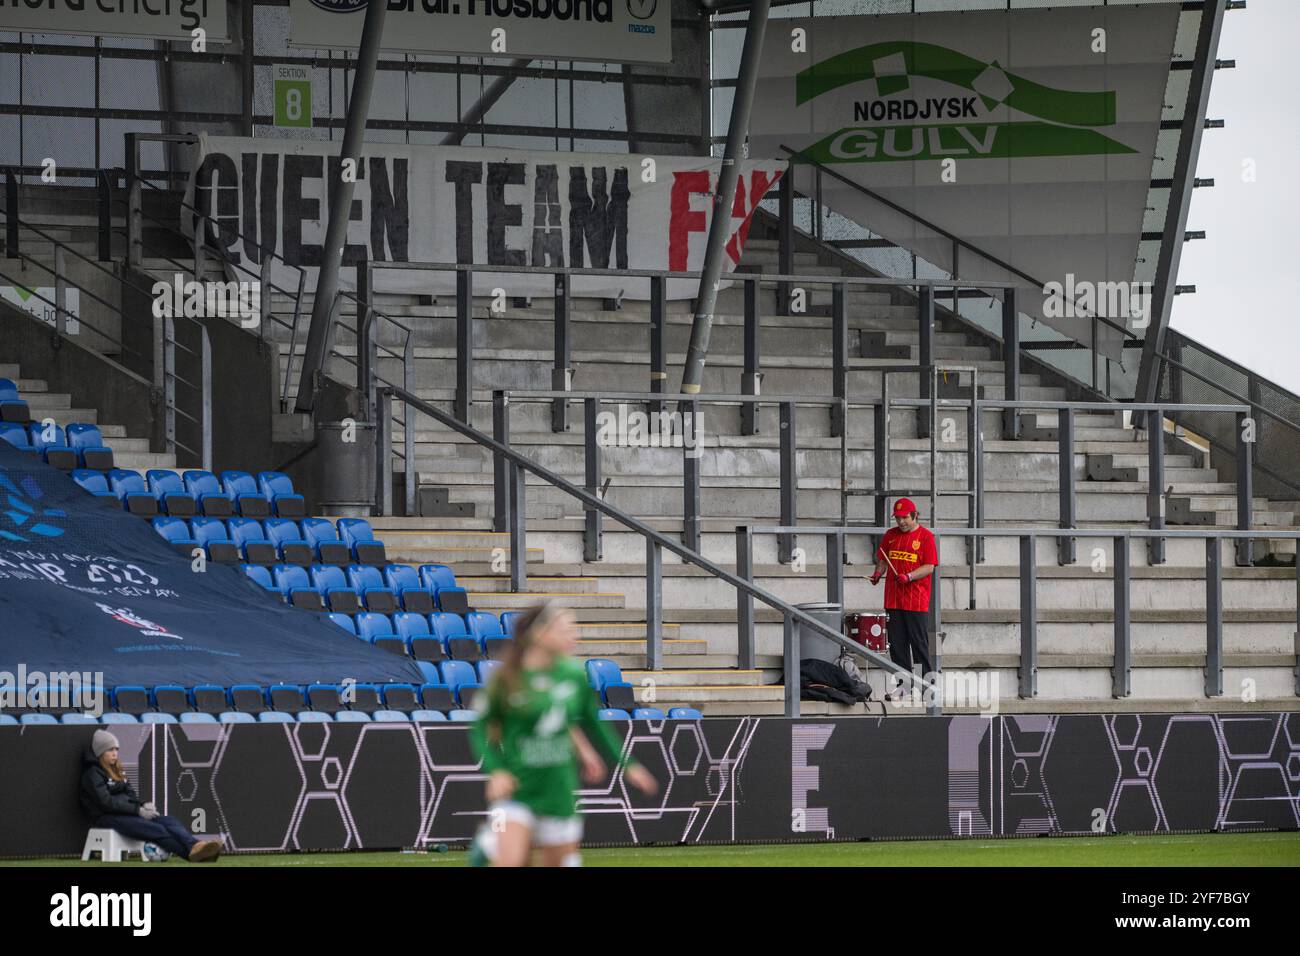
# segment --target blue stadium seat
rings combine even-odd
[[[410,717],[404,712],[392,710],[378,710],[373,713],[372,720],[378,723],[406,723],[410,721]]]
[[[107,474],[110,489],[117,495],[125,510],[134,515],[152,517],[158,514],[158,501],[148,490],[143,478],[136,471],[124,469],[112,469]]]
[[[240,564],[239,568],[245,575],[264,588],[268,590],[280,592],[272,578],[271,572],[269,568],[263,566],[244,564]]]
[[[632,719],[643,720],[661,720],[665,719],[665,715],[663,711],[657,708],[643,708],[635,708],[631,713]]]
[[[270,502],[261,491],[252,475],[246,472],[232,470],[223,472],[221,478],[221,487],[234,502],[236,512],[241,516],[257,519],[268,517],[270,513]]]
[[[160,684],[149,688],[149,702],[154,709],[162,713],[177,715],[190,711],[189,694],[184,686],[173,684]]]
[[[213,473],[201,470],[186,470],[182,476],[185,490],[196,497],[200,511],[207,517],[226,518],[234,514],[233,500],[221,487],[219,481]]]
[[[362,723],[371,721],[370,715],[361,711],[350,710],[348,711],[340,711],[333,715],[333,719],[337,722],[355,722]]]
[[[146,474],[147,488],[157,499],[161,513],[179,517],[192,517],[198,513],[198,499],[184,487],[181,477],[172,471],[161,469],[151,469]]]
[[[15,383],[11,380],[6,378],[0,378],[0,421],[7,423],[13,423],[26,424],[31,418],[28,405],[21,397]]]
[[[229,531],[224,521],[215,517],[195,517],[189,522],[192,535],[199,545],[205,549],[208,559],[213,562],[233,564],[239,562],[240,557],[238,548],[230,538]]]
[[[482,644],[484,655],[488,660],[499,661],[504,659],[513,643],[513,637],[488,637],[483,640]]]
[[[440,589],[448,587],[458,587],[454,573],[450,567],[440,564],[425,564],[420,567],[419,574],[422,581],[430,590],[435,592]]]
[[[433,722],[447,722],[447,716],[440,711],[424,709],[420,709],[412,712],[410,716],[411,721],[416,723]]]
[[[263,524],[267,537],[275,548],[281,563],[295,564],[306,567],[312,564],[314,557],[313,549],[303,537],[296,521],[286,518],[277,517],[266,519]]]
[[[441,682],[440,677],[438,680],[421,684],[417,689],[417,694],[419,705],[422,709],[434,710],[446,713],[458,706],[454,695],[451,689]]]
[[[434,610],[433,593],[421,580],[417,569],[407,565],[389,564],[384,569],[383,574],[385,582],[394,592],[405,611],[421,614],[428,614]]]
[[[478,639],[470,635],[463,618],[459,615],[448,612],[433,612],[429,618],[434,632],[441,640],[448,656],[454,659],[475,663],[483,658],[483,651]]]
[[[479,715],[478,711],[466,708],[452,710],[448,715],[448,720],[452,722],[473,722],[477,720]]]
[[[48,424],[34,422],[28,426],[29,440],[34,451],[41,456],[44,461],[52,466],[68,472],[78,467],[77,453],[68,445],[65,432],[62,427],[49,420]]]
[[[334,612],[330,612],[327,616],[330,621],[352,636],[356,636],[356,631],[355,626],[351,617],[344,613]]]
[[[590,684],[596,691],[606,707],[618,709],[630,710],[636,707],[635,697],[631,684],[623,680],[622,674],[616,663],[607,659],[589,659],[585,664]]]
[[[23,725],[54,725],[59,723],[58,719],[50,714],[29,712],[19,715],[19,723]]]
[[[238,684],[230,686],[229,699],[233,710],[253,714],[259,713],[266,708],[266,699],[262,688],[255,684]]]
[[[585,666],[589,682],[593,689],[600,691],[609,682],[623,682],[620,668],[613,660],[594,658],[586,661]]]
[[[147,712],[152,708],[148,692],[144,686],[136,685],[119,685],[112,688],[110,694],[111,706],[113,710],[126,714],[139,715]]]
[[[291,478],[282,472],[265,471],[257,474],[257,481],[260,492],[270,502],[273,513],[280,518],[299,519],[306,515],[305,499],[294,491]]]
[[[486,687],[490,674],[502,664],[499,660],[481,660],[477,665],[477,671],[479,682]]]
[[[0,713],[0,726],[11,726],[18,725],[19,722],[17,718],[10,714]]]
[[[469,613],[473,610],[468,603],[468,593],[463,586],[441,588],[434,595],[435,606],[441,611],[463,615]]]
[[[277,711],[264,711],[256,714],[256,721],[260,723],[294,723],[295,719],[293,714]]]
[[[340,518],[337,523],[337,529],[342,540],[349,548],[353,559],[359,564],[366,565],[383,566],[387,560],[385,547],[382,541],[376,538],[370,525],[365,519],[355,518]]]
[[[369,713],[383,708],[380,686],[369,683],[360,682],[351,685],[349,694],[350,700],[348,704],[349,709]]]
[[[624,710],[615,708],[603,708],[597,711],[599,719],[606,720],[630,720],[631,718],[628,712]]]
[[[296,718],[299,723],[323,723],[332,722],[333,718],[328,714],[317,711],[312,711],[308,710],[297,713]]]
[[[355,618],[359,637],[374,645],[398,654],[405,655],[406,651],[405,642],[394,633],[392,621],[386,615],[375,612],[360,612]]]
[[[188,558],[192,556],[194,549],[199,547],[198,542],[193,538],[189,525],[182,518],[167,516],[159,516],[151,519],[151,524],[155,531],[179,553]]]
[[[416,659],[435,662],[445,659],[441,641],[432,634],[428,619],[422,615],[411,612],[396,612],[392,617],[395,630],[398,636],[405,642],[409,655]]]
[[[346,566],[351,563],[350,549],[340,539],[333,524],[326,519],[320,518],[304,518],[301,523],[301,528],[305,538],[315,551],[317,561],[322,564],[331,565]]]
[[[361,565],[349,565],[346,572],[349,584],[362,596],[363,602],[368,610],[389,615],[398,609],[397,595],[385,585],[381,572],[377,567]]]
[[[427,564],[420,567],[421,580],[433,591],[435,604],[441,610],[461,614],[469,612],[466,590],[458,585],[450,567],[438,564]]]
[[[289,713],[294,713],[308,708],[302,688],[295,684],[278,683],[269,686],[266,690],[266,702],[271,710]]]
[[[218,721],[223,724],[244,723],[254,723],[258,720],[252,713],[235,711],[227,711],[219,714]]]
[[[271,568],[272,578],[285,600],[294,607],[314,611],[324,611],[324,604],[320,593],[311,583],[306,570],[296,565],[277,564]]]
[[[408,713],[418,708],[418,700],[416,688],[412,684],[396,683],[384,684],[381,690],[382,709],[393,710]]]
[[[219,685],[213,684],[198,684],[189,689],[188,696],[190,705],[196,711],[215,715],[231,708],[231,702],[225,689]]]
[[[112,449],[106,446],[99,428],[95,424],[81,423],[70,423],[66,429],[66,437],[68,445],[77,455],[79,466],[90,470],[107,471],[114,467],[114,455]]]
[[[461,706],[467,706],[474,692],[482,688],[472,664],[462,660],[449,660],[442,662],[439,666],[439,671],[442,677],[442,683],[447,686]]]
[[[331,611],[347,614],[356,614],[361,608],[360,596],[347,580],[343,570],[336,566],[312,565],[308,572],[313,585],[324,598],[327,605]]]
[[[217,717],[209,713],[188,711],[179,715],[179,722],[182,724],[194,723],[199,724],[214,724],[218,723]]]
[[[24,424],[6,420],[0,422],[0,438],[17,448],[26,451],[32,451],[29,433]]]
[[[694,708],[679,707],[670,709],[667,714],[667,719],[702,719],[703,715],[702,712]]]
[[[100,722],[104,724],[137,724],[140,722],[135,715],[110,711],[101,715]]]
[[[59,719],[59,723],[66,725],[73,724],[90,724],[99,725],[99,719],[88,714],[77,712],[65,712]]]
[[[522,612],[516,611],[507,611],[500,614],[501,629],[505,636],[510,637],[514,637],[514,630],[515,622],[522,617]]]
[[[106,476],[101,472],[85,469],[76,469],[71,474],[72,479],[87,492],[98,497],[108,498],[118,503],[117,495],[109,488]]]
[[[273,565],[279,560],[276,547],[269,539],[261,522],[253,518],[243,517],[232,517],[226,521],[231,538],[239,549],[243,561],[250,564]]]
[[[332,714],[336,713],[344,707],[341,697],[340,687],[336,684],[314,683],[307,686],[306,691],[306,697],[307,707],[311,710]]]
[[[140,723],[149,724],[174,724],[178,723],[178,719],[176,715],[164,713],[152,712],[147,712],[139,716]]]
[[[469,633],[481,642],[485,637],[505,637],[499,618],[489,612],[472,612],[466,615]]]

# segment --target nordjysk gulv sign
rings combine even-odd
[[[1059,303],[1044,287],[1104,288],[1138,279],[1138,252],[1179,9],[1177,4],[1042,10],[1028,9],[793,19],[767,31],[756,98],[750,155],[787,157],[782,145],[1034,278],[1033,284],[966,248],[954,264],[951,239],[828,175],[821,176],[820,195],[829,208],[961,278],[1023,285],[1017,310],[1091,346],[1094,314],[1137,329],[1128,297],[1111,313],[1109,296],[1094,297],[1095,310]],[[1120,355],[1122,335],[1102,324],[1097,330],[1097,348],[1114,360]],[[793,163],[794,187],[808,195],[815,189],[812,164]],[[803,31],[803,44],[792,42],[796,31]]]

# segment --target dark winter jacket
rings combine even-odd
[[[79,798],[82,808],[92,821],[106,814],[137,815],[142,801],[128,782],[120,782],[112,780],[87,745],[83,755],[84,770],[81,777]]]
[[[801,699],[851,704],[868,701],[872,691],[868,684],[853,679],[836,664],[815,659],[804,659],[800,661]]]

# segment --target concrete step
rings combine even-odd
[[[599,579],[594,576],[579,577],[571,576],[543,576],[530,574],[528,578],[528,591],[561,595],[595,594],[599,588]],[[457,582],[468,591],[475,594],[487,592],[509,593],[511,583],[508,575],[496,576],[484,576],[464,574],[457,572]]]
[[[623,677],[637,689],[649,686],[646,682],[651,682],[666,693],[675,693],[677,689],[704,685],[723,686],[728,688],[757,687],[772,684],[780,679],[780,669],[741,670],[733,667],[718,669],[700,669],[689,667],[655,670],[623,670]]]
[[[609,608],[623,608],[625,604],[625,595],[613,593],[579,593],[548,591],[539,589],[516,593],[495,591],[468,591],[468,604],[476,609],[496,611],[526,608],[549,598],[560,600],[570,609]]]

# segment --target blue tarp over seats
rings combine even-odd
[[[212,684],[222,685],[330,682],[421,683],[423,678],[414,662],[357,640],[320,615],[294,610],[234,567],[210,562],[200,574],[144,521],[125,512],[117,501],[93,496],[55,468],[0,441],[0,641],[0,670],[17,674],[20,661],[28,671],[103,672],[105,685]]]

